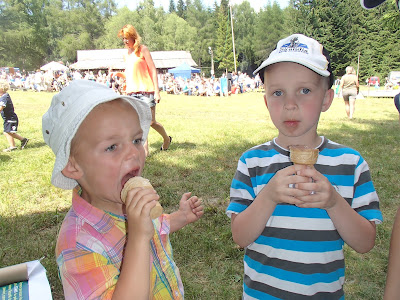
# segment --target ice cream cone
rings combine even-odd
[[[138,176],[131,178],[125,183],[124,187],[121,192],[121,200],[125,203],[128,191],[134,188],[138,187],[149,188],[153,188],[153,187],[148,179]],[[163,212],[163,209],[159,202],[157,202],[155,207],[151,208],[150,215],[151,219],[155,219],[161,216]]]
[[[290,154],[290,159],[294,164],[307,165],[314,165],[317,161],[319,153],[319,150],[314,148],[309,148],[305,146],[299,145],[292,145],[294,146],[289,146]]]

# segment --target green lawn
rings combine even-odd
[[[277,134],[269,118],[261,92],[231,96],[227,98],[212,97],[204,98],[162,94],[162,101],[157,107],[157,118],[165,127],[174,140],[169,151],[160,152],[161,138],[151,129],[150,136],[150,156],[147,160],[144,176],[149,178],[160,195],[163,207],[169,212],[176,209],[182,192],[190,191],[201,198],[205,205],[205,215],[200,221],[185,228],[171,237],[175,258],[185,285],[186,299],[240,299],[243,269],[242,264],[243,251],[232,242],[229,219],[225,216],[225,209],[229,201],[229,189],[239,156],[248,148],[271,139]],[[53,93],[10,92],[20,121],[19,133],[31,139],[26,149],[7,153],[0,152],[0,267],[38,259],[44,256],[42,263],[47,269],[54,299],[62,299],[62,287],[57,276],[54,251],[58,229],[70,205],[71,193],[51,186],[50,178],[54,160],[53,154],[43,141],[41,130],[41,117],[49,106]],[[347,299],[382,299],[391,229],[394,215],[400,202],[399,179],[398,175],[400,146],[397,139],[400,127],[396,110],[391,99],[369,99],[357,100],[355,119],[350,121],[346,118],[342,99],[335,99],[329,111],[322,114],[319,129],[320,133],[335,141],[357,149],[369,163],[376,188],[381,201],[381,208],[386,221],[378,227],[375,248],[367,254],[358,254],[346,246],[346,285]],[[8,147],[6,140],[3,136],[0,140],[0,150]]]

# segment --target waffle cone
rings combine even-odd
[[[318,149],[311,148],[307,148],[303,146],[290,146],[290,157],[291,161],[295,164],[308,165],[314,165],[317,161],[319,153]]]
[[[131,178],[125,183],[124,187],[121,192],[121,200],[125,203],[128,191],[134,188],[140,187],[145,188],[153,188],[153,187],[148,179],[138,176]],[[161,216],[163,212],[163,209],[159,202],[157,202],[155,207],[151,208],[150,215],[151,219],[155,219]]]

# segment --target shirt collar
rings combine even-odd
[[[272,142],[272,145],[275,150],[280,153],[286,156],[290,156],[290,151],[287,149],[282,147],[276,142],[276,138],[274,138]],[[321,152],[325,147],[328,141],[327,140],[324,136],[321,136],[321,143],[315,148],[320,150],[318,151]]]
[[[102,233],[108,232],[113,226],[114,222],[125,222],[125,218],[114,214],[112,215],[100,209],[93,206],[85,200],[80,196],[80,192],[81,188],[78,186],[73,190],[72,205],[73,209],[78,216],[79,216],[86,222],[98,231]]]

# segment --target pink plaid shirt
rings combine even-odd
[[[56,247],[56,254],[59,273],[63,286],[65,299],[111,299],[118,279],[126,240],[126,219],[103,211],[91,205],[79,196],[79,191],[77,187],[73,192],[72,206],[65,218],[60,230]],[[184,299],[183,287],[178,269],[173,261],[172,250],[169,239],[169,215],[163,215],[158,219],[153,221],[155,228],[155,233],[151,241],[151,270],[150,274],[151,292],[150,299]]]

